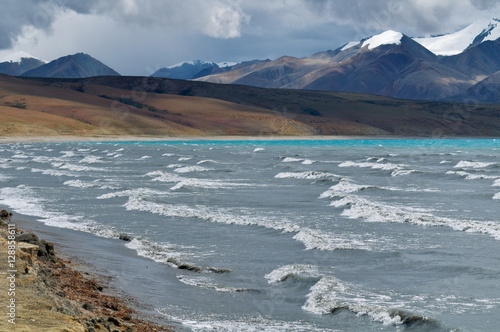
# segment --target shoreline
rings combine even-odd
[[[14,320],[9,322],[7,318],[0,320],[0,329],[8,329],[13,326],[24,331],[107,331],[146,332],[175,331],[172,325],[159,324],[139,310],[141,303],[113,286],[109,279],[114,277],[104,273],[93,271],[91,266],[86,264],[85,258],[59,251],[61,244],[45,241],[46,236],[37,237],[48,234],[40,230],[49,227],[42,223],[33,231],[29,226],[30,222],[23,219],[13,218],[3,218],[0,222],[0,247],[2,259],[0,263],[0,274],[6,274],[15,277],[15,286],[7,283],[7,277],[0,284],[4,290],[15,289],[15,293],[2,292],[0,299],[6,305],[15,301]],[[15,229],[15,270],[9,264],[8,256],[12,238]],[[62,234],[69,230],[61,229]]]
[[[0,144],[39,143],[73,143],[96,142],[190,142],[205,141],[207,142],[230,141],[323,141],[356,140],[415,140],[448,139],[498,139],[499,137],[472,137],[468,136],[432,137],[406,136],[388,136],[384,135],[380,136],[373,135],[361,136],[357,135],[353,136],[343,135],[324,135],[302,136],[229,136],[225,135],[221,136],[145,136],[123,135],[101,136],[68,136],[62,135],[60,136],[0,136]]]

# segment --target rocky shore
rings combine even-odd
[[[139,318],[136,312],[126,305],[124,301],[108,294],[113,290],[108,290],[95,280],[84,275],[71,266],[71,262],[58,257],[52,243],[39,239],[36,235],[16,228],[9,212],[2,210],[0,215],[0,302],[3,309],[0,320],[0,331],[7,331],[46,332],[65,331],[107,331],[112,332],[116,331],[139,332],[173,331],[170,327],[157,325]]]

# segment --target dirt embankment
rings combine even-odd
[[[4,210],[0,214],[0,300],[2,311],[0,315],[0,331],[42,332],[73,331],[114,331],[139,332],[172,331],[169,327],[162,327],[138,318],[135,312],[125,305],[123,301],[107,294],[107,290],[92,279],[85,277],[79,272],[71,268],[70,263],[56,256],[53,244],[40,239],[34,234],[25,232],[15,227],[15,222],[11,221],[9,213]]]

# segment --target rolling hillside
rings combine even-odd
[[[131,135],[175,136],[238,135],[393,135],[426,137],[437,136],[500,136],[500,105],[473,105],[391,99],[380,96],[320,91],[277,89],[266,89],[253,87],[144,77],[98,77],[82,79],[44,79],[16,78],[4,75],[0,77],[0,135],[5,136],[47,135],[51,136],[66,135],[86,136]]]

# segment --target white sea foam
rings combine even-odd
[[[60,169],[67,169],[71,171],[82,172],[104,172],[107,170],[104,168],[100,168],[88,166],[79,165],[67,163],[63,163],[62,165],[57,163],[52,164],[54,165],[52,166],[57,167]]]
[[[102,158],[98,156],[89,155],[83,158],[83,159],[78,162],[81,163],[86,163],[90,164],[97,163],[103,163]]]
[[[192,157],[181,157],[177,160],[180,161],[188,161],[192,159]]]
[[[287,157],[283,159],[282,162],[287,163],[294,162],[298,162],[306,160],[304,159],[297,158],[291,157]]]
[[[500,179],[500,176],[496,175],[479,174],[473,174],[468,172],[462,171],[449,171],[445,173],[448,175],[458,175],[464,177],[465,177],[466,180],[470,180],[489,179]]]
[[[92,182],[87,182],[80,180],[68,180],[63,183],[64,185],[73,187],[82,188],[88,188],[97,187],[96,183]]]
[[[182,164],[170,164],[166,167],[169,168],[180,168],[185,166]]]
[[[342,216],[352,219],[362,219],[369,222],[373,222],[410,223],[423,226],[445,226],[458,231],[463,231],[473,233],[482,233],[492,235],[495,239],[500,240],[500,224],[493,221],[460,220],[435,216],[429,211],[404,206],[393,206],[372,201],[353,195],[349,194],[339,200],[333,201],[330,205],[336,207],[349,206],[342,212]]]
[[[32,161],[39,163],[51,163],[60,160],[62,160],[56,157],[38,156],[36,156],[32,158]]]
[[[315,161],[309,159],[305,159],[302,163],[302,164],[307,165],[313,164]]]
[[[175,154],[169,153],[165,153],[161,155],[164,156],[168,156],[166,157],[175,156]]]
[[[142,157],[137,160],[140,160],[150,159],[153,157],[146,155],[144,156],[142,156]]]
[[[188,256],[187,254],[179,252],[177,248],[174,245],[166,243],[158,243],[152,242],[145,238],[141,237],[134,237],[131,241],[126,244],[126,248],[127,247],[136,251],[139,256],[145,257],[159,263],[164,263],[178,268],[179,262],[184,261]]]
[[[166,308],[158,309],[157,312],[172,321],[176,321],[180,322],[191,330],[197,332],[211,332],[215,331],[220,332],[293,332],[340,332],[339,330],[320,328],[312,324],[301,321],[282,321],[266,319],[262,317],[240,317],[229,320],[226,316],[222,317],[217,316],[198,313],[192,313],[186,314],[187,310],[183,307],[182,311],[175,314],[176,308],[168,307]]]
[[[400,325],[403,321],[402,317],[394,313],[393,307],[401,304],[394,301],[391,296],[383,294],[378,294],[364,289],[360,286],[343,282],[332,276],[323,276],[310,290],[306,302],[301,309],[320,315],[332,313],[334,310],[344,308],[349,310],[355,313],[359,316],[368,316],[371,320],[382,323],[385,325]]]
[[[209,159],[205,160],[202,160],[198,162],[197,161],[197,165],[199,165],[207,163],[218,163],[217,161]]]
[[[495,181],[492,186],[500,186],[500,179],[499,179],[495,180]]]
[[[210,276],[204,275],[199,275],[195,276],[191,275],[187,276],[188,275],[181,275],[177,276],[178,280],[187,285],[193,286],[205,289],[211,289],[220,292],[236,292],[255,291],[251,289],[238,288],[218,285]]]
[[[269,283],[275,283],[282,282],[290,278],[310,279],[317,279],[322,276],[319,271],[319,267],[314,265],[293,264],[295,265],[286,265],[274,270],[270,273],[265,276]]]
[[[172,190],[177,190],[184,187],[198,188],[211,189],[229,189],[237,187],[252,187],[257,186],[252,184],[234,182],[230,182],[222,180],[215,180],[183,177],[176,174],[166,172],[162,171],[155,171],[146,174],[145,176],[152,177],[154,178],[150,181],[155,181],[171,183],[178,183],[169,189]]]
[[[63,176],[74,177],[78,177],[81,175],[70,172],[61,170],[51,169],[44,169],[32,168],[31,172],[36,173],[41,173],[45,175],[56,176]]]
[[[343,178],[339,183],[331,187],[326,191],[321,194],[319,198],[324,198],[343,197],[347,193],[351,193],[356,192],[370,188],[376,188],[368,185],[358,185],[352,182],[351,180]]]
[[[200,166],[187,166],[183,167],[177,168],[173,171],[175,172],[180,173],[201,172],[211,171],[214,169],[207,168]]]
[[[256,148],[252,151],[255,152],[263,151],[266,149],[262,148]]]
[[[71,229],[91,233],[98,236],[111,238],[118,237],[118,234],[108,227],[99,224],[92,220],[89,220],[82,216],[75,215],[71,216],[58,211],[50,211],[46,206],[49,201],[37,197],[33,188],[24,185],[20,185],[16,187],[8,187],[0,189],[0,204],[6,205],[12,208],[18,213],[33,216],[40,218],[38,220],[50,226]]]
[[[485,162],[471,161],[460,161],[453,167],[456,168],[471,169],[484,168],[488,167],[492,165],[495,165],[496,163]]]
[[[274,177],[277,178],[282,178],[280,179],[287,178],[304,179],[313,180],[318,179],[333,178],[337,178],[341,176],[332,173],[322,172],[310,171],[308,172],[283,172],[279,173]]]
[[[106,199],[118,197],[132,197],[155,196],[162,196],[169,195],[169,193],[167,192],[155,190],[147,188],[135,188],[137,189],[132,189],[120,191],[113,192],[101,195],[96,198],[99,199]]]
[[[493,198],[493,199],[500,200],[500,193],[498,193],[494,195]]]
[[[403,164],[386,163],[360,162],[347,161],[339,164],[338,167],[350,167],[369,168],[379,170],[392,171],[392,176],[398,176],[407,175],[416,171],[414,170],[403,169],[408,166]]]
[[[124,205],[127,210],[143,211],[170,217],[189,218],[194,218],[216,223],[231,224],[247,226],[253,225],[260,226],[280,231],[284,233],[295,233],[293,239],[303,243],[308,250],[312,249],[325,250],[350,249],[357,249],[370,250],[369,241],[362,241],[354,235],[350,236],[342,234],[336,235],[318,230],[300,226],[285,219],[276,218],[256,214],[253,210],[245,210],[239,209],[234,211],[230,209],[209,207],[200,205],[192,206],[185,205],[163,204],[157,203],[150,200],[144,200],[143,197],[132,195]]]

